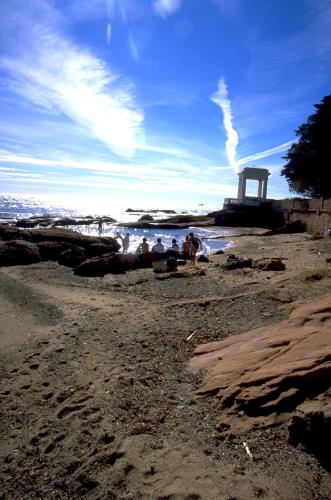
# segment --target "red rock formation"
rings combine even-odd
[[[190,363],[191,368],[195,373],[202,369],[207,370],[202,386],[196,393],[196,397],[214,396],[220,400],[220,415],[217,421],[217,428],[222,432],[238,434],[257,427],[265,427],[288,422],[298,406],[306,400],[312,400],[328,390],[330,386],[331,376],[331,294],[303,305],[292,312],[289,319],[278,324],[260,328],[220,341],[198,346]]]

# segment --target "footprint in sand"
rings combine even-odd
[[[71,416],[84,414],[85,415],[90,415],[96,412],[96,408],[92,407],[88,408],[85,403],[93,397],[88,393],[88,392],[92,385],[90,381],[89,383],[83,386],[78,387],[74,388],[70,388],[60,391],[57,393],[50,392],[43,395],[44,399],[48,399],[55,398],[55,403],[61,406],[61,408],[57,410],[56,417],[60,420],[68,418]]]
[[[61,419],[66,418],[72,415],[77,414],[81,411],[80,410],[84,409],[85,405],[74,405],[70,406],[66,406],[60,410],[58,412],[56,416],[57,416],[57,418],[61,420]]]
[[[53,392],[48,392],[42,395],[43,399],[47,401],[53,398],[54,394]]]
[[[44,454],[48,454],[52,453],[55,449],[58,443],[59,443],[64,440],[66,436],[64,434],[60,434],[53,440],[48,444],[44,450]]]

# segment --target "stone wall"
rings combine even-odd
[[[287,222],[292,222],[299,220],[305,224],[307,231],[314,232],[323,235],[326,228],[331,228],[331,199],[307,199],[296,198],[292,199],[278,200],[276,203],[281,205],[284,211],[285,218]]]

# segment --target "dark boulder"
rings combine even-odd
[[[106,216],[95,219],[97,218],[90,216],[86,216],[84,217],[77,218],[73,217],[66,217],[55,220],[52,225],[53,227],[64,226],[68,226],[87,225],[98,224],[100,220],[103,223],[114,223],[117,221],[111,217],[106,217]]]
[[[120,246],[118,242],[113,238],[108,237],[106,238],[99,238],[90,236],[82,235],[82,234],[72,230],[49,228],[51,229],[33,229],[29,232],[34,242],[50,241],[54,241],[58,242],[67,243],[87,249],[90,245],[103,243],[108,246],[108,252],[115,252],[119,250]]]
[[[53,218],[46,216],[42,217],[36,216],[25,219],[21,219],[17,220],[16,225],[17,227],[24,228],[32,228],[37,226],[41,226],[46,227],[52,224]]]
[[[175,271],[177,268],[177,260],[172,257],[168,257],[170,258],[154,261],[152,262],[152,266],[155,273],[167,273]]]
[[[161,223],[192,223],[210,221],[211,223],[215,222],[209,217],[204,215],[193,215],[189,214],[185,215],[182,215],[178,214],[180,215],[175,215],[171,217],[169,217],[165,219],[160,220]]]
[[[170,248],[166,250],[164,254],[166,258],[168,258],[172,257],[176,259],[177,259],[178,255],[179,252],[176,251],[171,248]]]
[[[102,277],[109,272],[109,267],[108,262],[109,256],[105,256],[101,257],[95,257],[91,259],[86,260],[79,264],[74,270],[74,274],[76,275],[90,277]]]
[[[113,246],[108,244],[102,243],[93,243],[86,248],[88,258],[90,258],[103,255],[114,251]]]
[[[128,213],[142,213],[146,212],[151,213],[157,213],[159,212],[171,214],[175,214],[176,212],[175,210],[167,209],[153,209],[149,210],[141,209],[133,209],[129,208],[125,211]]]
[[[226,270],[232,270],[240,268],[251,268],[253,264],[253,262],[251,258],[238,257],[238,256],[233,255],[229,255],[226,262],[221,265],[222,268]]]
[[[85,248],[89,247],[91,244],[95,243],[99,244],[102,243],[108,246],[108,251],[110,252],[119,250],[120,246],[118,242],[113,238],[109,237],[105,238],[101,238],[84,235],[76,231],[66,229],[52,228],[24,229],[20,229],[14,226],[0,225],[0,239],[8,241],[11,240],[16,240],[20,239],[37,243],[48,241],[67,243]]]
[[[221,248],[219,251],[218,249],[215,253],[214,251],[214,255],[223,255],[224,253],[224,252]]]
[[[38,222],[34,220],[26,219],[21,219],[16,222],[16,227],[23,228],[33,228],[38,225]]]
[[[279,259],[262,259],[264,260],[260,260],[255,263],[254,267],[256,267],[263,271],[282,271],[286,269],[286,267],[284,263]]]
[[[198,262],[202,262],[209,263],[209,261],[208,257],[204,255],[200,255],[197,259]]]
[[[81,276],[103,276],[108,273],[115,274],[122,274],[129,270],[133,270],[139,268],[147,268],[152,267],[152,263],[157,260],[164,258],[164,254],[149,253],[145,254],[134,254],[130,253],[126,254],[112,253],[104,255],[101,257],[94,257],[83,262],[74,269],[74,273]]]
[[[129,253],[130,254],[115,254],[108,257],[108,273],[116,274],[120,274],[124,273],[129,270],[135,270],[138,266],[138,255]]]
[[[72,247],[65,250],[60,255],[58,259],[58,263],[61,265],[73,268],[80,265],[82,262],[86,261],[87,256],[86,252],[83,248],[76,246],[72,246]]]
[[[315,399],[303,402],[297,409],[296,413],[292,417],[288,425],[288,438],[290,443],[296,446],[300,443],[306,446],[307,450],[315,454],[325,466],[326,464],[329,471],[331,468],[330,448],[331,436],[331,407],[330,398],[331,394],[328,390],[327,392]]]
[[[161,254],[159,253],[153,252],[149,252],[147,253],[138,255],[137,263],[137,267],[140,268],[148,268],[152,267],[153,262],[166,259],[166,253]]]
[[[152,216],[148,214],[146,214],[142,216],[138,219],[138,222],[146,221],[149,222],[153,222],[154,220]]]
[[[0,227],[0,240],[8,241],[13,240],[19,240],[32,241],[32,237],[30,231],[24,229],[20,229],[14,226],[10,225],[1,224]]]
[[[51,241],[47,241],[38,243],[37,244],[40,253],[41,261],[57,261],[61,253],[70,248],[72,248],[72,245],[68,243],[57,242]]]
[[[25,229],[20,229],[14,226],[0,225],[0,241],[9,243],[1,249],[2,258],[1,265],[9,265],[22,264],[47,260],[58,261],[60,263],[74,268],[89,257],[117,252],[120,248],[119,243],[112,237],[100,238],[83,235],[75,231],[63,229],[45,228],[33,229],[29,230]]]
[[[215,219],[215,224],[220,226],[245,227],[253,227],[274,228],[282,226],[285,221],[283,212],[276,209],[270,201],[261,202],[257,205],[250,205],[238,203],[233,203],[227,204],[225,208],[219,211],[209,213],[208,216],[213,216]]]
[[[4,266],[23,265],[36,263],[41,261],[40,254],[37,245],[27,241],[17,240],[12,240],[14,241],[2,242],[0,245],[0,266]]]

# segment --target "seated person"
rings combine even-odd
[[[157,238],[157,242],[152,248],[152,252],[159,253],[164,253],[165,251],[164,245],[162,243],[161,238]]]
[[[172,239],[172,245],[166,250],[165,255],[167,258],[170,257],[177,259],[179,255],[179,247],[177,243],[176,239]]]
[[[144,237],[142,241],[142,243],[140,243],[137,249],[137,253],[140,254],[144,254],[149,252],[149,246],[147,242],[147,239]]]
[[[173,239],[172,240],[172,244],[171,249],[178,253],[179,251],[179,247],[175,238]]]

